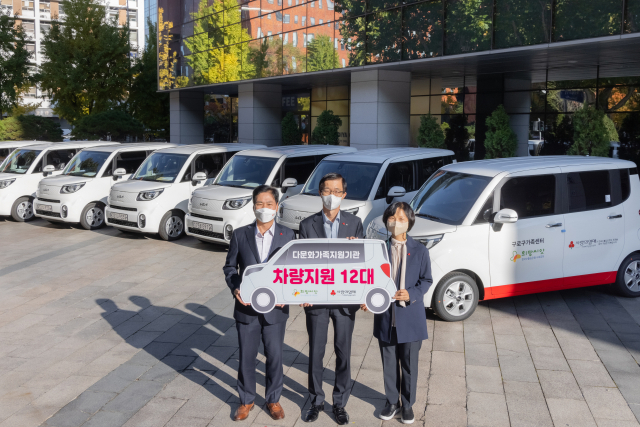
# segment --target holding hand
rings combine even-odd
[[[239,289],[235,289],[234,291],[234,295],[239,302],[243,305],[245,306],[249,306],[251,304],[249,303],[245,303],[242,299],[240,295],[240,291]]]
[[[364,311],[364,312],[368,312],[369,311],[366,305],[367,304],[361,304],[360,309]]]
[[[392,298],[399,301],[409,301],[410,299],[410,297],[408,291],[405,289],[400,289],[402,290],[398,290],[394,296]]]
[[[301,307],[311,307],[314,305],[309,303],[308,303],[304,303],[299,305]]]

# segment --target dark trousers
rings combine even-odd
[[[309,350],[308,387],[313,405],[322,405],[326,397],[322,388],[323,376],[323,361],[327,340],[329,320],[332,319],[334,330],[334,349],[336,354],[335,383],[333,391],[333,405],[339,407],[345,407],[350,396],[351,382],[350,362],[352,338],[356,313],[349,315],[345,314],[338,308],[318,308],[306,313],[306,325],[309,336]]]
[[[385,395],[389,404],[397,404],[401,396],[402,406],[406,408],[412,407],[416,400],[419,353],[423,341],[419,341],[399,344],[397,342],[396,328],[392,328],[392,341],[390,344],[379,339],[383,368]]]
[[[256,362],[260,341],[263,342],[266,359],[266,383],[265,398],[267,403],[278,403],[283,387],[283,363],[282,356],[286,322],[282,322],[274,324],[268,324],[264,321],[264,317],[260,315],[252,322],[248,324],[236,322],[236,326],[238,333],[240,363],[238,373],[237,387],[240,400],[242,404],[249,404],[254,402],[256,394]]]

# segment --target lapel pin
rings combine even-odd
[[[407,256],[410,256],[410,253],[408,253]]]
[[[280,234],[281,235],[283,235],[282,231]]]

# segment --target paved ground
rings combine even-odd
[[[95,232],[55,226],[41,220],[26,225],[0,220],[0,426],[229,426],[236,403],[237,340],[231,301],[221,273],[225,251],[190,238],[174,243],[120,233],[112,229]],[[430,339],[422,346],[416,426],[639,426],[640,407],[640,300],[621,299],[599,288],[506,299],[481,304],[475,314],[463,323],[445,323],[431,317],[429,323]],[[360,312],[357,317],[352,359],[354,385],[348,408],[353,425],[383,425],[377,416],[384,403],[379,351],[372,334],[372,315]],[[304,425],[299,416],[309,403],[306,391],[307,342],[304,315],[296,306],[289,320],[285,345],[285,388],[281,402],[287,414],[283,422],[274,423],[262,408],[255,408],[245,425]],[[329,346],[325,360],[328,397],[335,358]],[[328,412],[315,425],[335,425]],[[258,371],[264,372],[263,356],[257,360]],[[384,425],[399,425],[397,418]]]

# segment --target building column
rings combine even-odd
[[[176,144],[195,144],[204,143],[204,92],[200,91],[175,91],[170,93],[170,142]]]
[[[370,70],[351,73],[350,128],[350,146],[360,149],[366,149],[396,147],[410,147],[410,114],[411,92],[411,73],[398,71]]]
[[[529,92],[531,88],[531,79],[518,79],[506,78],[505,83],[504,106],[510,117],[510,127],[516,133],[518,140],[518,144],[516,152],[516,156],[528,156],[528,142],[530,134],[530,125],[531,93]],[[505,92],[507,91],[522,91],[520,92]]]
[[[278,146],[282,144],[281,128],[282,114],[282,90],[280,85],[252,83],[238,85],[238,142],[242,143],[261,144],[268,146]]]

